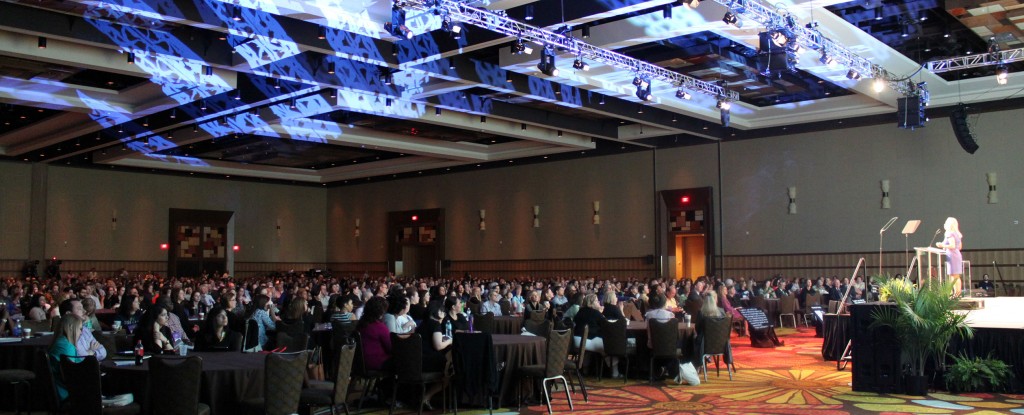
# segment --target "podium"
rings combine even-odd
[[[921,258],[922,254],[927,256],[928,282],[931,283],[931,270],[933,263],[933,256],[938,266],[937,278],[940,284],[945,282],[947,276],[946,273],[943,256],[945,255],[945,251],[936,247],[915,247],[916,257],[918,265],[918,286],[921,286],[923,280],[922,277],[922,272],[925,262],[922,262]]]

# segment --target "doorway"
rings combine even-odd
[[[389,243],[388,256],[388,263],[389,271],[400,277],[437,277],[441,275],[444,255],[444,209],[425,209],[412,211],[389,212],[388,217]]]
[[[706,236],[703,234],[677,234],[675,237],[675,250],[674,255],[676,265],[674,275],[675,279],[687,279],[694,280],[699,277],[707,274],[707,263]]]

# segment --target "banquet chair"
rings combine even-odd
[[[643,321],[643,315],[640,311],[636,304],[631,301],[624,302],[622,313],[627,319],[631,321]]]
[[[275,336],[275,347],[278,348],[285,347],[284,351],[289,352],[294,352],[306,350],[308,347],[310,334],[302,333],[295,333],[277,332]]]
[[[700,311],[703,306],[703,300],[699,300],[687,299],[684,303],[683,308],[688,315],[692,316],[696,316],[700,315]]]
[[[117,347],[117,343],[115,335],[111,334],[105,334],[98,330],[93,331],[93,335],[97,342],[102,345],[109,355],[115,354],[118,350]]]
[[[203,362],[200,356],[190,356],[185,358],[165,357],[154,357],[149,362],[152,379],[160,379],[159,384],[151,384],[150,402],[154,415],[209,415],[212,411],[208,405],[199,402],[200,390]]]
[[[499,306],[503,317],[504,316],[511,316],[512,314],[512,309],[510,301],[506,299],[502,299],[499,302]]]
[[[48,353],[46,348],[39,348],[33,355],[33,370],[35,373],[38,386],[37,390],[42,390],[44,394],[46,412],[51,414],[62,413],[67,413],[68,400],[61,402],[58,397],[54,375],[50,365]],[[54,368],[59,372],[59,368]]]
[[[661,322],[653,319],[648,321],[648,329],[651,342],[650,358],[649,363],[649,382],[653,384],[654,380],[654,365],[656,360],[661,359],[670,359],[674,361],[678,361],[680,353],[679,348],[679,338],[678,319],[672,318],[665,322]]]
[[[243,334],[243,339],[241,348],[241,352],[256,352],[261,351],[258,334],[258,324],[255,320],[246,320],[245,326],[245,330]]]
[[[553,325],[551,321],[547,320],[536,320],[532,318],[524,321],[523,326],[526,331],[536,336],[541,337],[546,337],[551,330]]]
[[[750,308],[756,308],[762,311],[767,312],[767,299],[762,295],[756,295],[751,298],[750,303]]]
[[[589,402],[588,394],[581,371],[585,361],[586,347],[588,340],[589,330],[589,326],[585,325],[584,326],[579,347],[574,346],[574,341],[569,345],[572,350],[569,354],[573,358],[565,360],[564,371],[569,373],[568,379],[574,394],[575,392],[575,385],[572,379],[574,374],[579,383],[585,402]]]
[[[297,322],[288,323],[284,321],[279,321],[275,323],[276,331],[278,333],[284,333],[292,335],[296,335],[304,333],[303,323],[301,321]]]
[[[697,335],[701,338],[701,360],[704,373],[705,382],[707,382],[707,365],[708,357],[713,357],[716,368],[716,372],[720,377],[719,360],[720,357],[725,363],[730,380],[733,378],[730,366],[734,367],[733,359],[731,355],[731,346],[730,341],[732,316],[727,314],[725,316],[717,318],[704,318],[701,330],[704,332]]]
[[[628,345],[627,326],[628,322],[623,318],[618,320],[600,320],[599,323],[604,344],[604,350],[603,357],[619,357],[625,359],[626,364],[623,379],[624,384],[627,382],[630,365],[630,357],[636,353],[635,347],[631,349]],[[603,363],[599,365],[598,380],[602,380],[604,367]]]
[[[360,334],[358,331],[352,333],[356,346],[356,354],[353,365],[353,377],[364,379],[366,382],[363,387],[358,404],[357,410],[361,410],[364,401],[367,396],[374,388],[379,380],[383,379],[389,375],[385,372],[380,370],[372,370],[366,368],[365,363],[364,348]]]
[[[31,393],[31,384],[37,377],[35,373],[29,370],[17,369],[0,370],[0,384],[9,384],[13,390],[13,400],[14,408],[17,412],[20,415],[21,411],[20,400],[18,391],[19,387],[24,387],[27,395]]]
[[[821,294],[808,294],[805,299],[803,310],[805,326],[809,326],[809,322],[813,317],[813,306],[820,306],[821,302]]]
[[[490,334],[494,334],[495,330],[495,317],[493,313],[484,313],[480,314],[473,314],[474,319],[473,330],[482,332]]]
[[[300,404],[307,407],[318,406],[329,406],[332,415],[336,415],[336,408],[340,405],[344,407],[345,415],[349,414],[347,400],[352,368],[356,350],[355,345],[345,345],[339,350],[333,381],[310,381],[310,387],[302,389],[300,396]]]
[[[49,327],[47,331],[53,332],[55,333],[61,331],[61,316],[57,315],[59,316],[54,316],[49,319]]]
[[[60,365],[61,375],[68,393],[68,399],[70,403],[70,412],[79,415],[122,414],[137,414],[141,412],[141,408],[138,403],[133,403],[123,406],[117,406],[103,407],[102,400],[100,366],[95,356],[74,357],[66,355],[61,357]],[[72,359],[81,360],[77,364]]]
[[[505,367],[505,362],[499,362],[495,355],[492,335],[477,333],[460,332],[455,334],[452,349],[452,360],[454,369],[452,393],[454,413],[458,414],[458,404],[462,395],[486,397],[489,414],[493,412],[493,399],[500,391],[501,374]]]
[[[481,302],[477,302],[473,299],[471,299],[465,303],[466,307],[470,310],[471,313],[475,314],[479,314],[482,304]]]
[[[521,410],[522,402],[522,378],[541,380],[541,387],[548,412],[552,413],[551,399],[549,391],[548,382],[561,380],[571,412],[574,409],[567,380],[564,376],[564,368],[569,345],[572,341],[572,334],[569,330],[559,331],[553,330],[548,334],[545,361],[544,365],[528,365],[519,367],[517,371],[520,377],[517,394],[519,407]]]
[[[792,295],[787,295],[780,298],[779,303],[779,327],[784,327],[783,322],[783,317],[788,316],[792,318],[794,329],[797,325],[797,315],[796,310],[798,305],[796,297]],[[802,313],[798,315],[802,315]]]
[[[402,384],[418,385],[421,390],[417,402],[424,400],[427,383],[445,382],[445,372],[423,372],[423,341],[419,334],[400,335],[392,333],[391,338],[392,347],[391,352],[391,360],[394,371],[394,378],[396,385],[392,389],[391,403],[388,414],[392,414],[396,405],[397,391]],[[447,386],[441,393],[447,399]],[[418,414],[422,414],[422,405],[418,405]]]
[[[245,399],[240,402],[241,412],[247,414],[282,415],[288,415],[298,413],[299,403],[308,357],[308,352],[303,351],[294,353],[270,353],[265,356],[264,389],[263,397]]]

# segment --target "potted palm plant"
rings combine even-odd
[[[959,299],[948,294],[952,291],[952,283],[927,283],[919,288],[902,279],[884,279],[879,288],[881,300],[895,303],[895,307],[880,308],[873,313],[871,327],[887,326],[893,328],[900,345],[904,362],[908,364],[910,369],[905,382],[908,394],[922,396],[926,394],[928,384],[925,369],[928,358],[933,358],[937,366],[944,366],[948,346],[953,336],[958,335],[966,339],[973,336],[973,331],[966,323],[966,313],[958,313],[954,311]]]

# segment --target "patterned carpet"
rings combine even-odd
[[[573,395],[574,414],[816,414],[825,415],[870,414],[894,415],[899,414],[1024,414],[1024,395],[986,394],[953,395],[941,393],[931,393],[925,398],[899,395],[853,392],[850,387],[852,366],[837,372],[834,362],[824,362],[821,356],[822,339],[814,337],[813,329],[779,329],[778,334],[786,345],[772,349],[757,349],[750,347],[746,337],[732,337],[737,370],[731,382],[723,369],[719,378],[710,367],[709,381],[698,386],[676,385],[671,379],[650,385],[646,381],[632,380],[623,385],[622,380],[587,378],[590,401],[584,402],[580,393]],[[522,408],[520,412],[507,408],[495,410],[494,414],[546,414],[546,407],[542,404]],[[563,393],[555,392],[553,403],[554,412],[566,413],[570,410]],[[486,410],[474,408],[460,413],[473,414],[487,414]]]

